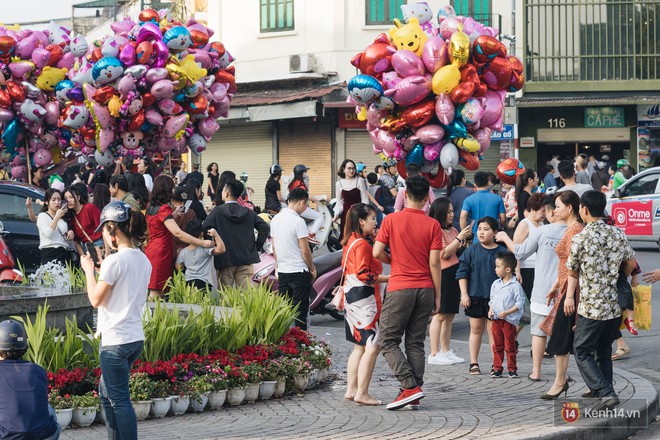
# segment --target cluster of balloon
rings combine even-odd
[[[189,149],[194,154],[200,154],[219,127],[216,118],[227,116],[232,98],[236,89],[233,59],[221,42],[211,42],[214,31],[193,20],[188,20],[185,24],[172,20],[169,10],[146,9],[140,12],[137,22],[127,17],[110,25],[113,33],[98,41],[88,43],[82,35],[73,35],[71,31],[52,22],[46,31],[21,29],[17,26],[0,28],[0,125],[2,158],[11,164],[13,178],[22,178],[27,174],[25,156],[29,156],[36,166],[48,166],[63,150],[71,148],[103,165],[109,165],[119,156],[179,155]]]
[[[489,147],[492,130],[502,131],[505,93],[520,90],[524,83],[521,60],[507,54],[506,47],[496,38],[498,31],[482,24],[469,17],[457,16],[451,6],[442,7],[437,16],[438,26],[433,21],[433,13],[426,2],[401,5],[405,24],[396,19],[388,35],[382,33],[365,50],[354,57],[351,62],[361,72],[348,82],[349,102],[355,104],[359,120],[366,120],[375,154],[382,154],[399,162],[399,170],[405,172],[406,164],[417,163],[435,188],[446,185],[447,175],[460,164],[468,170],[478,169],[481,156]]]

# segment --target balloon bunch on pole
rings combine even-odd
[[[21,29],[17,27],[0,27],[0,148],[4,161],[11,161],[12,178],[24,179],[27,172],[26,160],[32,160],[35,166],[46,166],[58,159],[63,150],[71,148],[103,165],[109,165],[118,157],[129,155],[134,157],[168,155],[177,156],[189,150],[194,154],[200,154],[219,127],[216,118],[227,116],[232,98],[236,90],[233,59],[221,42],[211,42],[214,31],[191,19],[184,24],[173,20],[168,10],[146,9],[140,12],[137,22],[127,17],[110,25],[113,33],[93,43],[52,21],[46,31]]]
[[[524,84],[522,62],[517,58],[507,54],[506,46],[496,38],[499,30],[484,25],[469,17],[457,16],[451,6],[442,7],[437,16],[438,25],[432,23],[433,13],[426,2],[401,6],[406,24],[396,20],[388,35],[382,33],[365,50],[354,57],[351,62],[361,72],[348,82],[349,101],[355,104],[358,119],[367,121],[367,126],[373,145],[374,152],[396,160],[400,174],[405,175],[406,164],[416,163],[434,187],[444,187],[448,174],[459,165],[470,170],[478,169],[480,160],[490,145],[491,132],[502,130],[505,93],[520,90]]]

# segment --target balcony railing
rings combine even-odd
[[[572,2],[559,0],[524,0],[526,50],[525,59],[527,91],[542,91],[552,87],[552,83],[561,83],[561,87],[585,90],[646,90],[651,85],[660,85],[660,0],[585,0]]]

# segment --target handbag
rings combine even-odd
[[[652,322],[652,307],[651,303],[652,293],[652,287],[645,285],[639,285],[633,289],[635,319],[635,323],[638,330],[650,330]]]
[[[343,311],[345,307],[345,292],[344,288],[345,272],[346,266],[350,252],[355,243],[363,239],[359,238],[355,240],[349,247],[346,253],[346,258],[342,269],[342,273],[339,285],[332,291],[333,297],[331,304],[339,311]]]

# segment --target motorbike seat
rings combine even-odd
[[[322,255],[317,257],[313,259],[314,266],[316,267],[318,277],[336,268],[341,266],[342,252],[341,250]]]

